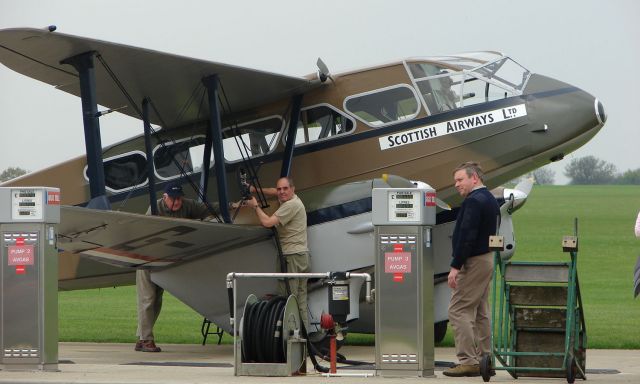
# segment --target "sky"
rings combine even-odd
[[[168,52],[180,55],[302,77],[316,71],[315,61],[320,56],[333,73],[416,56],[429,56],[486,50],[502,51],[533,72],[559,79],[588,91],[603,102],[608,118],[605,126],[597,136],[584,146],[551,166],[557,183],[567,183],[563,168],[573,159],[591,155],[614,164],[619,171],[640,168],[634,149],[640,141],[637,113],[640,109],[640,76],[634,72],[640,69],[640,0],[545,0],[527,1],[505,0],[460,0],[453,2],[418,0],[322,0],[167,1],[79,0],[0,0],[0,28],[57,26],[59,32]],[[0,171],[14,165],[33,171],[85,153],[80,99],[0,66]],[[115,113],[100,118],[102,144],[106,146],[142,132],[142,125],[138,120]]]

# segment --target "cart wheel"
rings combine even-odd
[[[569,361],[567,365],[566,373],[566,377],[567,381],[569,384],[573,384],[575,380],[577,370],[575,358],[572,356]]]
[[[491,377],[492,370],[491,355],[485,355],[481,358],[480,365],[480,372],[484,382],[489,382]]]

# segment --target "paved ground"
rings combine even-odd
[[[60,343],[59,352],[60,359],[59,372],[22,372],[0,371],[0,383],[160,383],[326,383],[330,382],[351,383],[400,383],[407,384],[429,380],[437,380],[444,383],[460,383],[483,382],[480,377],[457,379],[442,376],[442,368],[436,368],[436,379],[412,378],[362,377],[347,376],[341,377],[325,377],[315,373],[302,377],[273,378],[257,377],[234,377],[233,372],[233,351],[231,345],[161,345],[163,353],[143,353],[133,351],[133,345],[123,344]],[[587,355],[588,383],[640,383],[640,350],[588,350]],[[504,371],[498,371],[496,376],[490,382],[515,382],[519,384],[535,383],[540,384],[565,383],[565,379],[520,378],[516,381]],[[374,347],[344,347],[340,352],[350,359],[368,361],[374,361]],[[454,351],[450,348],[436,348],[435,357],[437,361],[454,361]],[[356,370],[338,369],[339,373],[351,375],[373,374],[373,370]],[[583,380],[576,380],[577,384]]]

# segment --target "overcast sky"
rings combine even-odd
[[[619,171],[640,168],[635,151],[640,140],[637,114],[640,110],[640,76],[636,73],[640,68],[640,0],[552,0],[518,1],[510,0],[410,1],[338,0],[174,1],[72,0],[66,1],[0,0],[0,28],[57,26],[60,32],[169,52],[181,55],[297,76],[315,72],[315,61],[320,56],[334,73],[406,57],[438,55],[481,50],[496,50],[508,54],[531,71],[559,79],[588,91],[603,102],[609,118],[603,130],[586,145],[553,166],[557,182],[564,183],[563,168],[574,158],[592,155],[617,165]],[[10,166],[36,170],[85,153],[80,99],[21,75],[0,65],[0,171]],[[114,113],[101,118],[102,144],[106,145],[142,132],[142,124],[136,120]]]

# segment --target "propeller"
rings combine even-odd
[[[525,203],[533,187],[533,179],[524,179],[517,184],[514,188],[498,188],[492,192],[498,197],[499,202],[503,200],[500,206],[500,224],[499,233],[504,237],[505,245],[505,250],[499,253],[502,260],[509,260],[514,254],[516,246],[512,215],[516,210],[521,208]]]
[[[513,189],[509,188],[505,188],[503,191],[503,196],[505,203],[501,205],[500,209],[502,216],[506,213],[511,214],[524,205],[532,189],[533,185],[533,180],[530,178],[526,178],[519,182]]]
[[[330,72],[327,65],[323,62],[321,58],[318,58],[316,64],[318,68],[318,76],[320,80],[320,81],[324,83],[327,79],[327,78],[331,80],[333,83],[333,80],[330,74]]]

